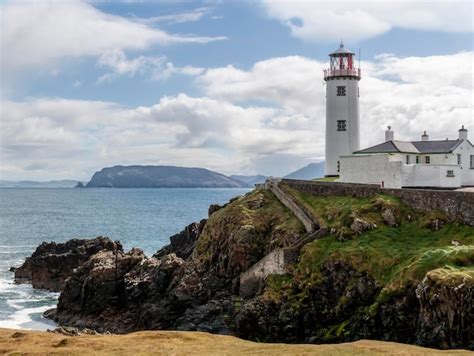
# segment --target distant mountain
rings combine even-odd
[[[325,171],[325,167],[324,160],[323,162],[313,163],[309,164],[306,166],[291,173],[284,177],[284,178],[291,179],[302,179],[307,180],[324,177]]]
[[[243,182],[249,186],[249,187],[253,187],[256,184],[264,183],[268,177],[263,175],[254,175],[250,176],[242,175],[231,175],[230,178]]]
[[[12,181],[0,180],[0,188],[73,188],[77,184],[77,180],[61,180],[41,182],[39,181]]]
[[[133,166],[117,166],[104,168],[94,174],[90,181],[86,186],[87,188],[94,187],[136,188],[174,188],[178,187],[191,188],[237,188],[248,187],[245,183],[231,178],[216,172],[201,168],[192,168],[169,166],[143,166],[135,165]]]

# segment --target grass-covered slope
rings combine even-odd
[[[275,198],[269,191],[255,190],[233,201],[210,216],[201,235],[198,240],[195,256],[200,263],[213,269],[218,270],[220,275],[231,277],[237,276],[255,263],[276,248],[292,245],[304,232],[304,228],[300,221],[294,217],[292,213],[282,205]]]
[[[318,342],[346,341],[364,337],[376,338],[444,347],[474,347],[474,330],[472,326],[474,315],[474,228],[447,219],[445,215],[437,211],[425,212],[415,211],[393,196],[381,195],[370,198],[357,198],[342,196],[318,197],[283,186],[285,190],[317,220],[320,225],[327,228],[328,235],[305,245],[301,250],[298,260],[287,275],[273,276],[267,280],[267,287],[262,298],[275,306],[279,313],[285,312],[298,327],[294,332],[295,339],[301,338],[301,334],[314,335],[308,339]]]
[[[287,188],[300,203],[305,205],[322,224],[332,229],[332,235],[308,244],[302,252],[300,261],[297,267],[297,277],[311,284],[318,281],[322,264],[326,259],[336,259],[346,261],[355,267],[359,272],[369,274],[383,287],[380,297],[384,297],[388,293],[399,291],[408,286],[419,283],[427,272],[439,268],[443,269],[443,275],[448,274],[465,276],[468,280],[472,280],[474,269],[474,228],[454,222],[448,222],[446,217],[440,212],[419,213],[402,204],[396,197],[380,195],[373,198],[331,197],[318,197]],[[350,228],[356,219],[360,219],[369,225],[369,230],[359,235]],[[393,226],[388,226],[383,217],[384,208],[393,211],[394,222]],[[436,219],[443,221],[442,228],[437,230],[430,227]]]

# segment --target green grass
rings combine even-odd
[[[393,296],[419,283],[431,271],[432,276],[438,276],[443,282],[459,280],[461,278],[474,281],[474,228],[453,222],[449,223],[445,214],[438,211],[426,213],[414,211],[402,203],[398,198],[382,194],[372,198],[356,198],[344,196],[318,197],[288,187],[284,187],[299,203],[305,206],[322,225],[331,229],[335,233],[310,243],[303,248],[298,264],[294,267],[293,280],[291,284],[287,278],[279,283],[269,284],[269,293],[276,292],[297,300],[304,297],[312,287],[322,282],[321,268],[327,260],[337,260],[346,262],[359,272],[366,273],[376,280],[381,289],[377,302],[386,302]],[[360,235],[354,234],[346,234],[355,218],[359,218],[374,224],[375,228]],[[397,226],[391,227],[384,223],[382,213],[386,208],[393,211],[397,221]],[[441,219],[448,223],[438,231],[433,231],[427,227],[432,219]],[[460,246],[453,246],[452,240],[460,241]],[[291,296],[294,291],[301,294]]]
[[[396,217],[397,223],[410,219],[416,214],[405,205],[400,202],[398,198],[381,194],[371,198],[356,198],[345,196],[338,196],[320,197],[296,190],[287,186],[281,187],[292,196],[298,203],[306,208],[320,225],[336,229],[338,233],[350,237],[355,234],[348,228],[357,217],[375,226],[383,225],[384,224],[381,212],[386,209],[391,209]]]
[[[392,293],[419,282],[429,270],[449,266],[454,269],[468,266],[474,264],[474,229],[469,227],[451,224],[438,231],[434,232],[426,228],[420,228],[417,223],[410,223],[395,228],[385,227],[370,231],[352,240],[341,242],[334,236],[329,236],[306,245],[302,253],[297,269],[298,278],[313,285],[321,279],[320,268],[325,261],[331,258],[349,262],[353,266],[360,272],[365,272],[372,276],[384,288],[383,293]],[[451,246],[451,240],[457,240],[461,242],[462,246]]]

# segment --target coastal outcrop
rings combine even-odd
[[[44,242],[38,246],[32,255],[26,259],[20,267],[11,269],[15,274],[15,283],[31,283],[34,288],[43,289],[58,292],[64,290],[66,279],[72,275],[74,269],[80,266],[87,261],[92,256],[100,251],[122,251],[122,247],[119,242],[115,242],[106,237],[99,237],[92,239],[73,239],[64,243]]]
[[[225,205],[211,207],[208,219],[189,225],[180,233],[170,238],[170,245],[164,247],[149,258],[136,248],[126,253],[118,249],[99,251],[72,272],[62,291],[57,308],[47,314],[62,325],[121,333],[146,329],[194,330],[233,335],[252,340],[275,342],[331,343],[352,341],[366,338],[415,344],[440,348],[474,348],[473,306],[474,266],[474,229],[435,211],[418,211],[408,206],[395,197],[381,194],[372,197],[334,196],[317,196],[286,187],[286,192],[321,224],[317,234],[308,234],[300,221],[267,190],[256,190]],[[443,222],[432,228],[433,218]]]

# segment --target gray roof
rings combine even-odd
[[[418,149],[420,153],[449,153],[455,150],[462,142],[462,140],[439,140],[435,141],[418,141],[412,142],[414,146]]]
[[[416,141],[412,142],[408,141],[389,141],[361,150],[354,152],[354,154],[381,153],[412,153],[419,154],[452,153],[462,142],[462,140],[439,140],[435,141]]]
[[[354,53],[348,49],[344,47],[344,43],[343,45],[342,41],[338,49],[337,49],[328,55],[330,56],[334,56],[340,54],[350,54],[354,55],[356,53]]]

